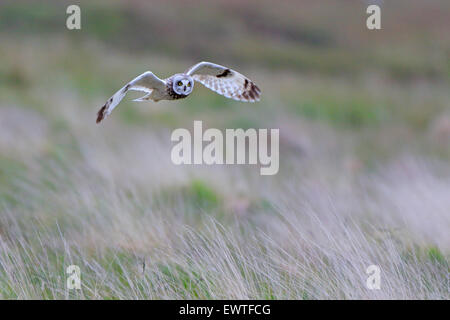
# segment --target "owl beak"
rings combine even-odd
[[[186,91],[186,86],[184,86],[184,91]]]

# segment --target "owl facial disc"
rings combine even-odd
[[[175,75],[173,79],[173,88],[174,92],[180,95],[189,95],[192,91],[194,86],[194,82],[193,78],[189,76],[184,74],[179,74],[181,75]]]

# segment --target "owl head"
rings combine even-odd
[[[172,84],[174,92],[180,95],[189,95],[192,91],[194,86],[194,82],[193,78],[188,75],[184,74],[178,74],[173,77],[173,84]]]

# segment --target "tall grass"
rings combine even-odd
[[[408,156],[356,177],[349,171],[330,171],[330,158],[321,163],[308,160],[292,162],[288,180],[281,172],[279,179],[262,179],[255,168],[212,167],[208,168],[176,167],[170,163],[170,145],[160,141],[170,141],[168,134],[156,134],[146,128],[126,131],[114,118],[101,128],[90,125],[92,113],[66,109],[71,137],[66,139],[76,151],[49,150],[50,155],[25,159],[25,169],[10,163],[9,188],[2,190],[0,224],[0,298],[38,299],[90,298],[99,299],[194,299],[198,298],[275,299],[373,299],[448,299],[448,261],[450,216],[448,212],[450,176],[445,164]],[[82,290],[67,290],[65,269],[73,263],[81,268]],[[381,290],[366,289],[366,269],[371,263],[381,267]],[[31,115],[24,113],[20,121]]]

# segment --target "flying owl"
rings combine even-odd
[[[216,64],[208,62],[201,62],[189,68],[185,73],[177,73],[165,79],[161,79],[154,75],[152,72],[148,71],[140,75],[131,81],[113,95],[98,112],[96,122],[98,123],[111,113],[113,109],[117,106],[129,90],[142,91],[147,94],[142,97],[132,101],[143,101],[152,100],[156,102],[162,100],[175,100],[188,97],[191,93],[194,87],[194,80],[200,83],[219,94],[232,99],[245,102],[255,102],[260,100],[260,90],[256,84],[243,75],[232,69]]]

